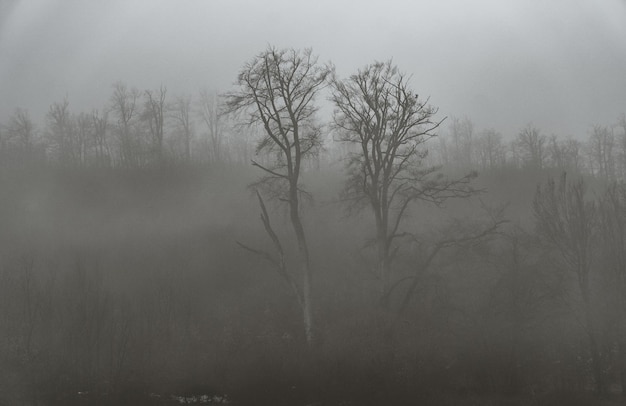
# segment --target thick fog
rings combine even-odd
[[[393,59],[405,72],[413,75],[413,85],[421,95],[429,95],[446,115],[469,116],[481,127],[492,127],[510,136],[531,121],[548,134],[584,136],[591,125],[612,120],[624,111],[623,90],[626,86],[626,4],[622,0],[586,1],[463,1],[459,0],[406,2],[328,1],[172,1],[146,0],[94,2],[33,0],[25,1],[3,0],[0,21],[0,119],[6,119],[16,106],[29,109],[35,118],[41,118],[51,103],[67,95],[72,105],[100,109],[110,93],[111,84],[120,80],[142,89],[165,85],[173,92],[193,92],[200,87],[227,91],[242,63],[269,43],[280,47],[313,48],[322,60],[332,60],[341,74],[348,74],[373,60]]]
[[[0,406],[170,406],[182,404],[247,406],[570,405],[614,406],[623,403],[626,395],[626,5],[623,0],[398,1],[75,0],[0,0]]]

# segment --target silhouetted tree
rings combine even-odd
[[[317,58],[312,55],[311,48],[301,51],[293,49],[281,50],[270,47],[247,63],[239,73],[237,83],[240,89],[225,96],[228,112],[240,112],[247,113],[247,123],[251,125],[260,124],[264,129],[264,135],[257,147],[257,152],[266,151],[274,155],[275,159],[271,166],[266,166],[252,160],[252,164],[262,170],[265,175],[256,185],[265,190],[273,197],[288,204],[290,221],[297,241],[299,265],[302,282],[298,289],[307,341],[312,342],[314,335],[311,289],[312,272],[308,245],[302,219],[301,199],[303,192],[300,183],[302,164],[307,157],[317,153],[320,145],[320,130],[314,121],[314,115],[317,109],[314,103],[314,98],[325,85],[330,71],[327,67],[317,64]],[[269,235],[274,240],[275,233],[270,229],[268,220],[263,220]],[[265,207],[259,194],[261,208]]]
[[[384,63],[378,62],[368,66],[345,80],[334,79],[331,99],[335,104],[334,122],[344,141],[356,144],[358,152],[351,154],[348,164],[349,176],[345,190],[345,196],[357,208],[370,207],[375,218],[377,255],[379,275],[382,281],[382,297],[386,295],[391,285],[391,264],[395,254],[394,241],[405,234],[401,229],[402,221],[410,204],[418,200],[427,201],[439,205],[451,197],[466,197],[473,193],[469,183],[474,174],[470,174],[454,180],[447,179],[439,172],[437,167],[427,167],[422,163],[428,152],[422,144],[434,136],[434,132],[443,121],[434,118],[438,110],[422,100],[409,88],[407,78],[389,61]]]

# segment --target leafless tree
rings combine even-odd
[[[575,181],[568,181],[565,172],[557,184],[553,179],[549,179],[546,184],[538,187],[533,203],[533,209],[538,235],[558,253],[563,267],[574,275],[581,298],[583,315],[583,323],[589,342],[589,349],[591,357],[596,388],[596,393],[605,391],[603,365],[592,308],[592,296],[590,280],[590,273],[592,265],[593,248],[592,244],[594,239],[597,221],[597,208],[595,202],[588,200],[585,195],[586,191],[585,183],[581,180]]]
[[[626,255],[626,184],[616,182],[611,184],[599,202],[598,206],[600,225],[602,268],[606,273],[607,286],[606,293],[611,304],[610,308],[613,313],[612,318],[614,322],[613,328],[619,352],[618,366],[620,373],[622,393],[626,395]]]
[[[349,177],[345,190],[345,198],[351,202],[351,207],[359,209],[369,206],[375,218],[377,255],[379,275],[382,281],[382,297],[386,295],[391,285],[391,264],[397,250],[394,246],[394,241],[407,234],[401,228],[403,219],[411,203],[420,200],[440,205],[449,198],[470,196],[473,192],[469,183],[474,174],[451,180],[444,177],[436,167],[427,167],[422,162],[428,153],[423,144],[434,136],[434,132],[444,120],[435,119],[437,109],[429,105],[427,100],[422,100],[409,88],[408,79],[389,61],[384,63],[378,62],[367,66],[345,80],[334,79],[332,97],[335,108],[334,119],[335,127],[342,135],[342,140],[358,146],[357,152],[352,154],[348,162]]]
[[[162,162],[163,158],[164,126],[166,111],[167,110],[166,101],[167,87],[161,86],[158,90],[154,91],[150,90],[145,90],[145,95],[144,110],[141,118],[147,122],[152,141],[152,146],[157,162]]]
[[[82,164],[81,157],[84,147],[82,144],[76,121],[70,111],[68,98],[64,98],[62,101],[53,103],[50,107],[46,116],[48,123],[48,144],[52,155],[56,157],[60,163],[67,165],[78,165]]]
[[[3,159],[6,163],[6,159],[22,161],[24,157],[28,157],[32,154],[36,142],[35,138],[36,134],[35,126],[27,110],[18,108],[9,118],[7,125],[0,129],[2,131],[0,135],[0,151],[6,155]]]
[[[472,221],[457,219],[453,219],[439,231],[439,237],[433,238],[432,234],[425,238],[414,235],[411,240],[420,254],[412,274],[396,281],[382,300],[387,302],[394,290],[405,282],[409,282],[398,310],[398,314],[404,314],[415,295],[421,283],[429,273],[431,265],[440,253],[451,247],[459,249],[468,248],[481,244],[492,238],[507,221],[504,217],[504,207],[495,210],[485,207],[486,218]]]
[[[482,170],[489,169],[491,170],[503,165],[505,162],[505,150],[501,134],[493,129],[488,129],[479,134],[475,142],[476,154]]]
[[[251,125],[260,124],[264,129],[264,136],[257,145],[257,152],[268,151],[276,157],[271,166],[252,161],[265,175],[256,185],[270,193],[272,197],[286,203],[289,210],[289,217],[297,242],[300,273],[302,280],[299,291],[306,338],[309,343],[313,342],[314,334],[311,289],[312,273],[309,250],[302,218],[301,200],[303,191],[300,182],[303,161],[309,156],[317,153],[320,142],[320,130],[313,120],[317,108],[314,103],[315,97],[325,85],[330,72],[329,68],[318,64],[310,48],[303,51],[292,49],[280,50],[270,47],[245,64],[238,76],[238,90],[226,95],[227,111],[231,113],[239,112],[247,114],[247,123]],[[263,220],[266,230],[273,241],[276,234],[272,230],[268,219]],[[259,194],[259,200],[264,213],[264,203]]]
[[[545,148],[546,140],[547,142],[546,136],[542,135],[539,129],[532,124],[529,123],[520,131],[515,141],[515,145],[520,155],[520,157],[524,165],[540,169],[544,166],[546,154]]]
[[[175,121],[178,131],[182,137],[184,152],[185,161],[191,161],[191,149],[194,133],[194,127],[191,112],[192,101],[189,95],[177,96],[171,108],[171,115]]]
[[[136,89],[129,89],[123,82],[116,82],[113,86],[113,94],[110,101],[111,104],[110,109],[117,119],[118,152],[120,164],[125,167],[136,166],[141,160],[141,146],[133,131],[133,124],[138,112],[137,102],[141,93]]]
[[[615,179],[615,165],[614,154],[615,140],[612,132],[608,127],[599,125],[594,125],[588,141],[588,150],[591,172],[607,180],[611,181]]]
[[[578,172],[582,170],[581,144],[578,140],[570,138],[563,140],[559,139],[555,134],[549,138],[547,149],[547,156],[551,166],[565,171]]]
[[[223,118],[220,110],[219,101],[217,93],[208,91],[207,89],[202,89],[199,94],[198,107],[198,112],[201,119],[206,128],[208,137],[210,151],[210,155],[209,159],[213,162],[220,162],[223,158],[224,137]]]
[[[474,124],[468,117],[460,118],[452,116],[449,127],[449,133],[452,145],[452,153],[454,165],[459,168],[466,170],[473,167],[474,161],[475,144],[474,135]]]
[[[94,110],[91,115],[93,134],[93,143],[95,151],[95,155],[96,165],[101,166],[108,166],[110,163],[110,151],[107,136],[109,123],[108,122],[108,113],[106,112],[101,115],[98,110]]]

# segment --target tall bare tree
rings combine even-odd
[[[305,333],[308,342],[312,343],[314,336],[313,315],[311,291],[312,273],[309,250],[304,226],[302,220],[301,200],[303,191],[300,184],[303,162],[307,157],[317,153],[320,145],[320,131],[314,120],[314,115],[317,109],[314,103],[315,97],[325,85],[330,71],[328,67],[320,65],[310,48],[303,51],[292,49],[279,50],[273,47],[269,47],[244,65],[238,76],[237,82],[239,89],[226,96],[227,111],[246,113],[247,123],[251,125],[261,124],[264,130],[264,136],[257,145],[257,152],[265,151],[273,154],[276,158],[269,166],[252,160],[253,165],[265,173],[257,185],[277,199],[287,203],[290,221],[297,241],[301,285],[294,285],[302,309]],[[276,234],[271,228],[268,217],[264,214],[264,226],[274,242]],[[263,201],[259,193],[260,205],[266,214]]]
[[[444,121],[435,118],[437,109],[429,105],[427,100],[422,100],[409,88],[408,79],[390,61],[373,63],[345,80],[334,79],[331,99],[335,106],[334,121],[336,129],[342,134],[342,140],[354,144],[359,148],[351,156],[348,163],[349,177],[345,190],[346,197],[358,208],[369,207],[374,215],[376,227],[376,240],[379,275],[382,281],[382,298],[389,292],[391,280],[391,264],[395,254],[394,241],[405,234],[401,229],[402,221],[411,203],[420,200],[440,205],[450,197],[468,196],[473,193],[469,185],[473,173],[454,180],[446,179],[436,167],[425,166],[423,160],[428,153],[423,144],[429,139],[435,136],[434,132]]]

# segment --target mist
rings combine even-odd
[[[367,2],[125,1],[93,2],[32,0],[0,3],[0,404],[15,405],[364,405],[618,405],[626,392],[626,242],[626,4],[622,1],[477,1]]]
[[[3,95],[0,117],[6,119],[16,106],[27,108],[40,121],[50,104],[67,96],[73,105],[102,109],[113,83],[121,80],[143,89],[166,85],[174,93],[192,93],[200,87],[228,91],[241,64],[269,43],[281,47],[313,48],[323,61],[333,61],[341,73],[347,75],[370,61],[392,59],[414,78],[414,86],[423,96],[430,96],[447,116],[469,116],[482,127],[494,127],[511,137],[527,122],[533,122],[550,134],[583,137],[591,125],[613,120],[625,109],[621,90],[624,86],[626,6],[619,0],[598,3],[559,1],[548,4],[539,1],[509,2],[480,1],[469,4],[459,1],[407,3],[399,1],[380,5],[358,2],[323,2],[313,5],[283,1],[262,4],[230,1],[188,2],[183,5],[166,1],[113,1],[105,4],[51,1],[4,1],[0,31],[0,91]]]

